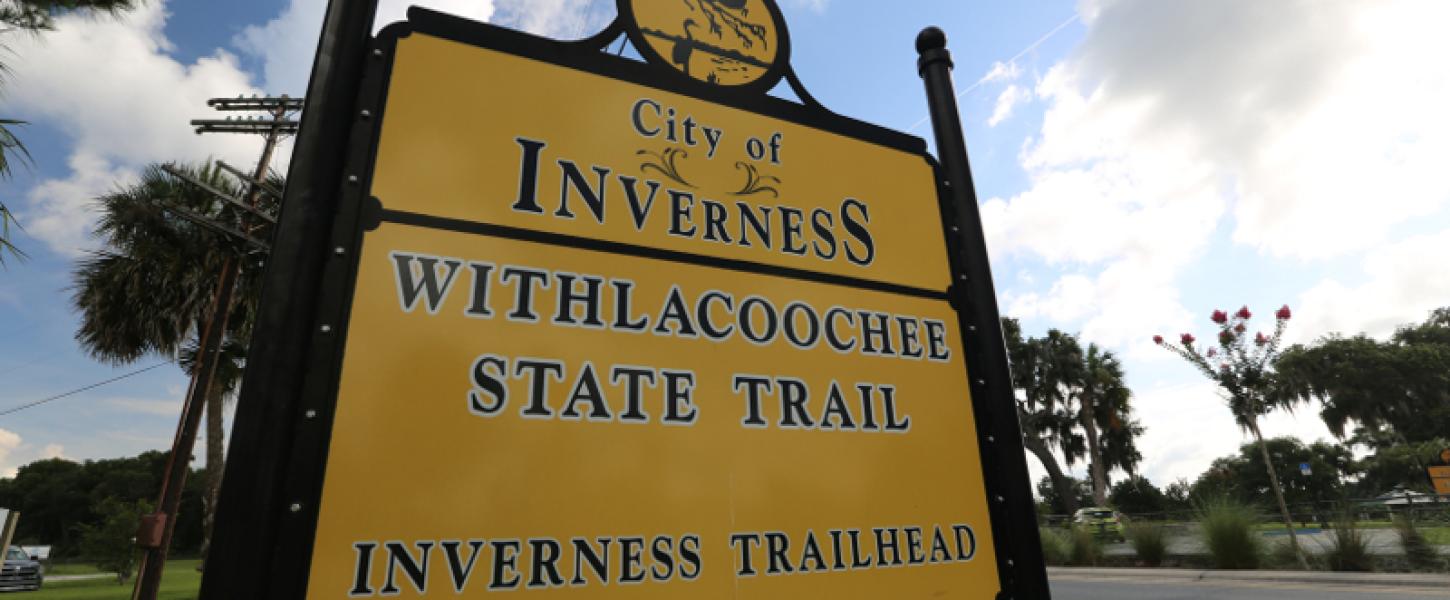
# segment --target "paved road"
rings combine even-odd
[[[1229,581],[1190,581],[1179,579],[1140,577],[1106,578],[1055,574],[1051,578],[1052,600],[1413,600],[1421,598],[1450,598],[1450,590],[1421,588],[1299,583],[1269,583]]]

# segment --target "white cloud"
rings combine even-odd
[[[151,162],[202,159],[211,156],[248,165],[258,149],[256,140],[245,136],[196,136],[188,124],[188,117],[206,117],[206,98],[256,92],[230,53],[219,50],[190,64],[179,63],[168,55],[171,45],[161,32],[167,18],[161,2],[146,3],[122,18],[61,17],[56,31],[37,38],[15,38],[12,83],[7,86],[9,110],[28,120],[47,121],[74,140],[68,162],[72,172],[68,178],[41,182],[30,192],[28,206],[19,215],[29,231],[59,253],[71,255],[94,244],[86,238],[93,218],[87,208],[92,198],[133,177],[139,167]]]
[[[1014,62],[1006,62],[996,61],[991,67],[987,73],[979,79],[978,84],[982,84],[1001,81],[1010,81],[1014,80],[1020,76],[1021,70],[1019,66]]]
[[[1338,333],[1348,336],[1364,333],[1383,339],[1401,325],[1423,321],[1433,309],[1450,305],[1450,268],[1446,268],[1444,258],[1450,255],[1450,229],[1436,234],[1415,236],[1368,253],[1362,262],[1366,280],[1354,287],[1328,278],[1302,294],[1294,311],[1294,319],[1287,335],[1291,341],[1310,342],[1322,335]]]
[[[326,0],[292,0],[280,15],[263,25],[246,27],[233,41],[240,50],[262,58],[264,86],[271,93],[304,96],[326,6]],[[407,7],[417,5],[467,18],[484,21],[492,17],[495,11],[494,0],[381,0],[373,28],[377,30],[393,22],[405,20]]]
[[[1017,106],[1031,98],[1031,93],[1025,88],[1014,84],[1008,86],[998,97],[992,114],[987,121],[988,127],[994,127],[1009,118]]]
[[[1450,4],[1420,0],[1324,3],[1307,0],[1268,2],[1245,0],[1177,4],[1140,0],[1102,0],[1085,11],[1093,16],[1088,35],[1076,57],[1063,65],[1063,74],[1087,100],[1068,126],[1107,121],[1114,125],[1061,145],[1046,135],[1036,154],[1044,167],[1076,160],[1112,160],[1124,149],[1165,146],[1190,161],[1213,169],[1216,177],[1233,182],[1236,240],[1280,256],[1318,258],[1374,247],[1394,225],[1444,206],[1450,199],[1450,182],[1438,175],[1450,157],[1450,121],[1437,116],[1450,101],[1450,66],[1426,58],[1450,53],[1450,40],[1439,34],[1439,24],[1450,18]]]
[[[1309,259],[1353,254],[1383,243],[1396,225],[1450,206],[1450,180],[1442,176],[1450,159],[1450,120],[1440,116],[1450,99],[1450,63],[1427,58],[1450,53],[1450,40],[1434,29],[1450,15],[1450,4],[1426,2],[1319,3],[1305,0],[1268,3],[1242,0],[1180,4],[1140,0],[1099,0],[1082,7],[1088,35],[1071,56],[1048,70],[1036,86],[1036,96],[1048,105],[1040,133],[1025,144],[1020,159],[1031,181],[1027,190],[1013,197],[989,199],[982,208],[993,253],[1024,255],[1093,279],[1092,297],[1060,281],[1049,290],[1018,291],[1020,304],[1049,316],[1082,318],[1084,335],[1099,342],[1141,344],[1148,335],[1186,325],[1186,314],[1176,290],[1185,269],[1205,256],[1219,226],[1230,227],[1234,240],[1275,256]]]
[[[1202,473],[1215,458],[1237,454],[1239,446],[1253,441],[1252,436],[1239,430],[1216,385],[1205,379],[1187,383],[1151,386],[1137,392],[1134,401],[1137,417],[1148,427],[1137,443],[1145,455],[1139,470],[1159,487],[1181,478],[1192,480]],[[1266,437],[1294,436],[1308,443],[1321,439],[1330,440],[1332,436],[1313,410],[1304,409],[1294,413],[1281,411],[1272,413],[1261,421],[1261,429]]]
[[[43,459],[66,458],[64,454],[64,446],[60,444],[48,444],[41,450],[41,458]]]
[[[580,39],[597,33],[614,17],[613,3],[600,0],[498,0],[498,13],[494,21],[507,26],[543,36],[559,39]]]
[[[74,256],[96,245],[87,238],[94,219],[91,202],[97,196],[133,180],[141,167],[152,162],[201,160],[209,156],[242,165],[251,164],[260,148],[255,136],[220,135],[195,136],[187,121],[211,116],[204,100],[213,97],[263,93],[250,74],[240,69],[235,56],[222,48],[187,65],[171,58],[172,43],[163,35],[167,17],[164,1],[157,0],[117,18],[61,17],[56,31],[37,38],[16,38],[8,108],[14,116],[54,124],[74,141],[68,162],[73,172],[68,177],[40,182],[29,194],[27,206],[18,211],[29,232],[61,254]],[[247,28],[233,40],[237,47],[262,59],[265,92],[302,96],[316,46],[325,0],[293,0],[280,16],[264,25]],[[605,17],[583,0],[552,0],[545,2],[505,1],[524,28],[548,34],[578,34]],[[408,5],[417,4],[474,19],[488,19],[496,13],[492,0],[384,0],[379,7],[379,25],[403,18]],[[283,142],[273,167],[285,170],[291,142]]]
[[[74,256],[95,245],[89,237],[93,215],[95,197],[99,194],[134,181],[136,177],[134,170],[114,167],[111,162],[89,153],[76,153],[68,160],[73,175],[68,179],[40,181],[29,193],[30,207],[24,217],[27,231],[50,245],[56,252]]]
[[[824,13],[831,3],[831,0],[789,0],[790,4],[808,9],[819,14]]]
[[[0,466],[2,466],[6,477],[14,477],[18,465],[13,463],[11,459],[11,454],[22,445],[22,439],[20,435],[8,430],[0,429]]]

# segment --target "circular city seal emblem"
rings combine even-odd
[[[631,26],[631,40],[648,61],[670,67],[694,79],[716,85],[737,87],[774,85],[788,61],[788,38],[781,13],[772,0],[619,0],[620,13]]]

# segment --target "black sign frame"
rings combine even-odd
[[[637,44],[639,36],[618,20],[596,36],[578,42],[552,40],[415,7],[406,21],[389,25],[375,37],[367,37],[360,56],[324,56],[329,41],[326,28],[318,60],[362,59],[351,82],[327,95],[325,105],[307,107],[336,119],[331,139],[314,140],[316,157],[294,157],[294,182],[299,162],[328,163],[322,156],[329,153],[340,168],[329,186],[324,176],[308,199],[291,187],[264,290],[263,303],[237,411],[212,550],[203,581],[202,598],[305,598],[331,429],[363,234],[386,217],[380,201],[368,196],[397,41],[416,32],[675,93],[819,129],[920,156],[936,173],[941,222],[949,253],[952,287],[939,294],[958,314],[970,385],[1001,589],[998,598],[1049,598],[1035,512],[991,275],[982,276],[986,249],[963,147],[940,164],[920,138],[836,114],[821,107],[802,87],[782,55],[773,69],[790,82],[802,104],[772,97],[751,86],[713,86],[664,67],[607,54],[604,49],[624,34]],[[944,47],[922,49],[921,72],[927,79],[939,147],[943,147],[943,121],[961,133],[954,102],[932,93],[929,68],[950,68],[950,59],[931,54],[946,52]],[[309,208],[315,238],[310,244],[293,240],[296,256],[283,255],[289,231],[286,220],[300,221],[295,203],[322,202]],[[289,358],[297,375],[291,379],[257,371]],[[305,276],[311,267],[317,278],[310,293],[285,283]],[[331,6],[330,14],[376,4],[371,0],[346,8]],[[285,325],[306,322],[306,335]],[[299,348],[278,349],[289,341]],[[311,148],[300,141],[298,153]]]

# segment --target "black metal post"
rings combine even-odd
[[[301,390],[322,269],[326,259],[328,235],[337,201],[348,136],[378,0],[330,0],[327,9],[309,85],[278,224],[275,233],[238,404],[218,508],[216,526],[200,597],[208,600],[266,598],[281,569],[295,577],[304,562],[274,544],[290,515],[281,487]]]
[[[987,250],[951,76],[953,65],[943,30],[931,26],[921,32],[916,41],[919,74],[924,80],[945,195],[947,199],[948,231],[954,235],[952,260],[956,277],[953,296],[963,300],[962,318],[965,330],[981,340],[969,363],[974,400],[987,421],[979,424],[979,430],[986,432],[982,462],[992,464],[991,488],[994,534],[1007,554],[998,556],[1006,586],[999,598],[1045,599],[1050,597],[1037,528],[1035,510],[1008,363]]]

